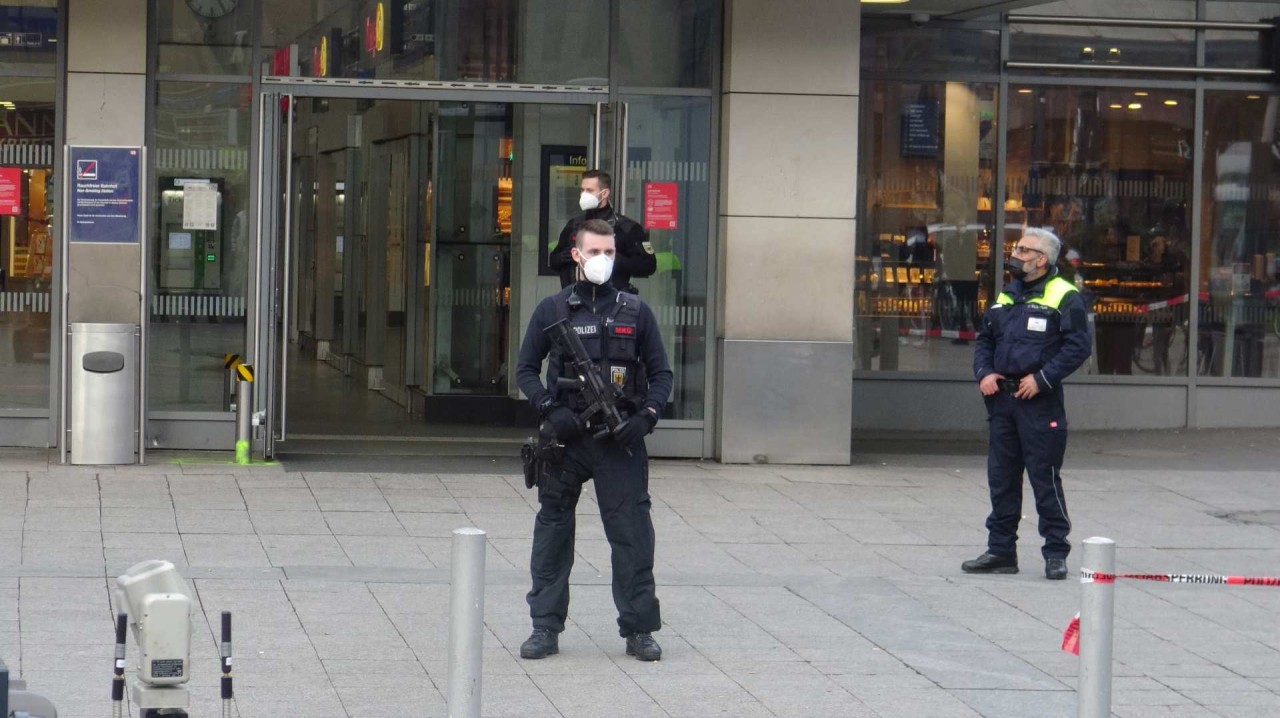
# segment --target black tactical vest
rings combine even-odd
[[[639,298],[632,294],[618,291],[615,303],[597,315],[580,301],[574,306],[575,296],[571,293],[558,300],[557,309],[561,318],[568,318],[572,327],[579,337],[587,353],[606,382],[616,387],[624,405],[619,408],[634,413],[642,406],[648,384],[642,359],[638,356],[639,332]],[[579,409],[586,404],[577,396],[563,396],[564,400],[572,407]]]

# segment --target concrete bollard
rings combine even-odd
[[[1112,669],[1113,663],[1114,579],[1099,581],[1082,575],[1081,584],[1080,638],[1080,661],[1078,699],[1078,718],[1109,718],[1111,714]],[[1115,576],[1115,542],[1107,538],[1093,537],[1083,541],[1082,570]]]
[[[447,704],[449,718],[481,718],[481,683],[483,651],[486,532],[476,528],[461,528],[453,531],[451,562],[450,616],[448,652],[449,664]]]

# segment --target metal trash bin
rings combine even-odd
[[[135,324],[72,323],[70,347],[70,455],[72,464],[110,465],[135,463],[138,444],[137,427],[139,388],[139,326]]]

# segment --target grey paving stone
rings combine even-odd
[[[1029,714],[1049,718],[1071,718],[1077,715],[1077,701],[1074,693],[1061,691],[987,690],[955,690],[955,695],[984,716],[991,718],[1023,718]]]
[[[243,510],[193,509],[179,507],[175,513],[178,531],[183,534],[254,534],[255,530],[249,519],[249,513]]]
[[[273,566],[351,566],[351,561],[335,537],[319,535],[273,535],[260,536],[261,544]]]
[[[334,535],[357,536],[409,536],[396,515],[388,511],[325,510],[324,517]]]
[[[264,510],[250,510],[248,514],[254,529],[259,535],[278,534],[301,535],[331,535],[332,531],[321,512],[312,511]]]

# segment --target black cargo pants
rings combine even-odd
[[[648,488],[648,458],[642,442],[633,447],[631,456],[612,439],[598,440],[587,437],[566,446],[563,470],[552,472],[538,489],[540,508],[535,521],[531,560],[532,587],[527,596],[533,626],[563,632],[569,604],[569,578],[574,559],[575,511],[584,482],[594,478],[602,523],[611,549],[613,599],[617,609],[620,636],[657,631],[662,626],[653,572],[655,537],[650,513],[651,503]]]
[[[1028,400],[1022,400],[1003,390],[987,399],[990,424],[988,464],[988,478],[992,510],[986,524],[989,533],[988,552],[997,556],[1017,557],[1017,533],[1022,507],[1022,476],[1025,469],[1033,491],[1039,520],[1038,529],[1044,541],[1042,552],[1044,558],[1065,558],[1071,549],[1067,539],[1071,526],[1067,512],[1060,475],[1067,442],[1067,422],[1060,391],[1043,392]]]

